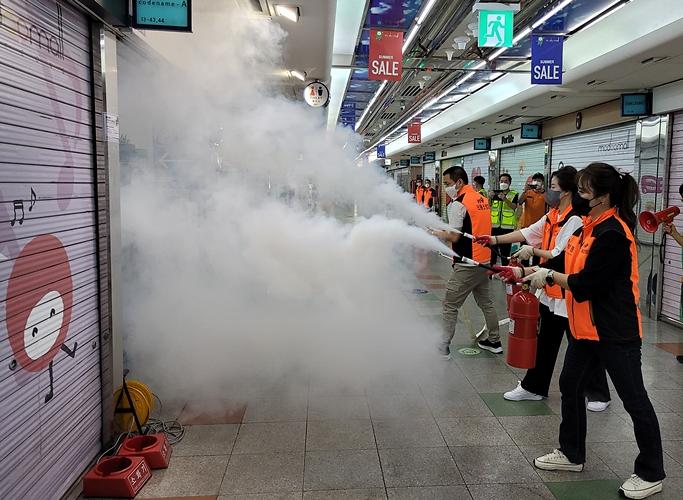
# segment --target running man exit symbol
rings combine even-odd
[[[494,11],[482,10],[479,14],[479,31],[478,47],[513,47],[514,11]]]

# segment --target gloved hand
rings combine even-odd
[[[474,242],[485,246],[492,246],[496,245],[495,241],[496,239],[494,236],[486,235],[482,236],[475,236]]]
[[[523,268],[517,267],[503,266],[499,266],[495,265],[491,267],[497,272],[496,277],[502,281],[511,282],[515,282],[520,281],[523,277],[524,273]]]
[[[523,281],[530,283],[532,287],[539,289],[545,287],[546,283],[547,285],[546,279],[550,270],[546,268],[538,268],[535,272],[527,276]]]
[[[534,251],[535,251],[534,247],[533,247],[529,245],[523,245],[514,255],[514,257],[520,260],[527,260],[531,259],[534,255]]]

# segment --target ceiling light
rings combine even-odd
[[[448,61],[452,61],[453,55],[454,55],[454,51],[452,50],[447,50],[445,51]]]
[[[301,72],[296,70],[291,70],[290,72],[290,76],[291,76],[298,79],[302,81],[305,81],[307,76],[305,72]]]
[[[430,0],[419,16],[417,20],[418,25],[422,23],[433,7],[436,2],[436,0]]]
[[[616,0],[604,9],[603,12],[587,25],[580,30],[579,32],[585,31],[601,21],[607,17],[615,13],[619,10],[626,6],[626,3],[621,3],[620,5],[616,5],[622,0]]]
[[[460,36],[454,38],[454,48],[456,48],[459,50],[464,50],[467,46],[470,40],[470,38],[466,36]]]
[[[564,0],[559,4],[542,17],[532,25],[532,29],[536,29],[543,24],[560,11],[570,4],[574,0]]]
[[[300,15],[300,11],[299,7],[291,5],[274,5],[275,13],[279,16],[284,17],[294,22],[298,22]]]

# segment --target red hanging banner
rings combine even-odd
[[[402,67],[403,61],[402,56],[403,36],[403,32],[371,29],[370,32],[370,46],[369,55],[368,78],[371,80],[385,80],[400,81],[402,76]]]
[[[408,144],[421,144],[421,121],[416,121],[409,123],[408,128]]]

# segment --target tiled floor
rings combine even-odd
[[[186,425],[187,435],[174,449],[170,468],[155,473],[138,498],[182,498],[234,500],[413,499],[527,500],[532,499],[616,500],[618,486],[630,473],[637,449],[628,416],[613,390],[614,402],[603,414],[589,414],[588,459],[583,474],[543,472],[532,467],[533,458],[557,447],[560,399],[557,377],[562,366],[559,362],[547,401],[513,403],[504,401],[501,393],[514,387],[522,371],[507,367],[504,357],[473,349],[472,337],[483,325],[481,315],[470,298],[464,309],[452,348],[453,358],[449,363],[435,357],[431,366],[411,371],[412,378],[400,377],[362,387],[329,387],[313,381],[283,397],[277,387],[246,400],[191,402],[167,411],[167,417],[179,418]],[[683,333],[669,326],[646,320],[643,370],[649,394],[658,413],[663,436],[667,477],[664,493],[653,498],[683,499],[683,367],[672,354],[682,351]],[[414,293],[419,313],[427,317],[439,317],[449,265],[438,260],[419,277],[426,294]],[[504,311],[503,287],[494,282],[499,310]]]

